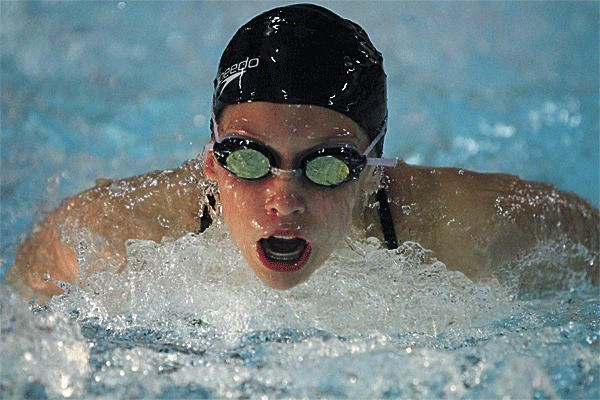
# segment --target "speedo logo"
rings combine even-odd
[[[220,93],[221,94],[228,84],[235,80],[236,78],[240,78],[249,69],[256,68],[259,64],[259,58],[251,58],[247,57],[246,59],[238,63],[232,65],[221,73],[219,77],[222,87]]]

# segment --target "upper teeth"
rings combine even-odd
[[[290,240],[296,238],[292,236],[275,235],[273,235],[274,238],[281,239]]]

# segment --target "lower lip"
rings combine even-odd
[[[257,248],[258,257],[264,266],[273,271],[280,272],[294,272],[300,270],[306,263],[310,256],[311,250],[311,245],[307,242],[306,246],[303,253],[297,262],[293,262],[273,261],[266,257],[262,248],[258,243]]]

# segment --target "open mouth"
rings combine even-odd
[[[310,245],[305,239],[297,237],[275,235],[259,240],[258,246],[259,256],[264,265],[273,270],[283,272],[289,272],[297,270],[301,268],[308,258],[310,254]]]

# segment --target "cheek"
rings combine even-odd
[[[224,220],[236,242],[239,237],[239,233],[243,233],[245,229],[244,222],[255,217],[257,210],[257,204],[256,200],[257,192],[247,185],[241,184],[235,178],[228,176],[220,176],[218,183],[221,204]]]
[[[237,211],[247,207],[248,203],[252,203],[250,200],[256,196],[256,190],[250,185],[246,184],[233,176],[226,171],[221,169],[218,174],[218,179],[217,181],[222,205],[224,213],[228,210]]]
[[[328,191],[321,191],[316,193],[312,198],[312,206],[313,212],[316,218],[324,227],[324,229],[332,233],[341,234],[345,235],[350,227],[354,210],[357,204],[358,186],[354,184],[350,184],[343,187]]]

